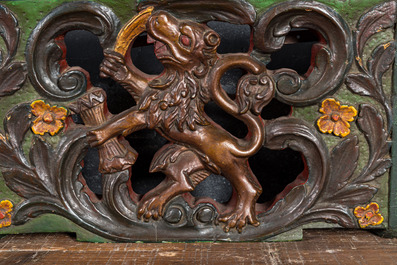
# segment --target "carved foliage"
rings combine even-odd
[[[72,30],[87,30],[98,36],[101,46],[108,49],[114,42],[120,25],[118,19],[110,9],[104,6],[95,3],[81,2],[63,4],[54,10],[37,25],[29,38],[26,50],[28,69],[30,80],[37,91],[43,95],[54,100],[66,101],[77,97],[84,93],[89,85],[89,76],[87,72],[79,67],[69,67],[66,62],[66,49],[63,41],[65,33]]]
[[[368,104],[361,104],[357,125],[364,135],[368,143],[369,149],[369,158],[367,164],[358,175],[354,175],[359,156],[358,141],[356,136],[350,137],[340,143],[331,151],[331,172],[324,190],[319,199],[319,203],[306,213],[303,220],[311,220],[322,217],[328,220],[333,220],[346,227],[356,227],[357,223],[349,208],[370,201],[377,191],[375,187],[369,186],[367,183],[384,174],[391,165],[391,161],[388,157],[390,150],[390,145],[388,141],[391,125],[391,108],[390,99],[385,95],[382,85],[382,76],[392,65],[395,55],[395,48],[394,43],[381,44],[373,51],[365,66],[362,61],[365,44],[375,34],[395,24],[396,2],[389,2],[374,8],[362,16],[357,26],[358,30],[354,32],[356,60],[360,73],[356,74],[349,74],[346,79],[346,85],[353,93],[373,98],[383,105],[388,122],[386,131],[383,118],[375,108]],[[364,227],[360,219],[359,226]]]
[[[385,110],[387,119],[388,131],[390,131],[391,127],[392,112],[390,99],[385,94],[383,89],[382,78],[386,71],[390,69],[395,57],[395,44],[392,42],[381,44],[373,50],[371,55],[368,59],[366,66],[363,61],[363,56],[365,45],[372,36],[394,25],[396,18],[396,1],[390,1],[374,8],[360,18],[357,26],[357,30],[354,32],[355,40],[355,60],[360,72],[355,74],[349,74],[346,79],[346,85],[352,92],[364,96],[371,97],[380,103],[381,103]]]
[[[308,72],[306,77],[300,76],[294,71],[290,69],[281,69],[275,72],[275,79],[277,91],[276,97],[284,102],[298,106],[303,106],[313,104],[327,95],[337,90],[343,81],[346,73],[349,70],[352,58],[351,35],[349,28],[342,18],[331,9],[321,4],[313,2],[295,1],[288,1],[272,8],[263,15],[256,24],[254,28],[254,39],[255,49],[260,52],[269,53],[279,50],[284,45],[287,34],[294,28],[302,28],[311,29],[319,33],[322,39],[320,42],[315,44],[312,49],[313,59],[312,66]]]
[[[7,185],[20,196],[26,198],[34,196],[51,196],[55,194],[55,188],[53,183],[55,179],[56,175],[52,166],[48,161],[52,161],[54,156],[48,144],[38,137],[34,139],[30,152],[30,162],[25,158],[22,148],[22,143],[27,132],[30,128],[31,118],[32,116],[30,112],[31,109],[29,104],[24,104],[18,106],[11,110],[4,120],[5,136],[1,135],[0,147],[1,165],[3,169],[2,173]]]
[[[356,123],[365,136],[369,146],[369,159],[362,172],[355,176],[359,154],[359,144],[357,136],[351,136],[337,145],[332,151],[330,160],[331,166],[331,170],[323,190],[313,208],[304,214],[303,221],[312,220],[318,218],[322,218],[329,221],[332,220],[346,227],[356,227],[357,224],[350,209],[364,202],[369,202],[378,190],[367,183],[384,174],[391,165],[391,160],[387,157],[390,150],[390,143],[387,141],[388,137],[382,117],[375,108],[367,104],[361,105],[359,117]]]
[[[382,31],[386,29],[394,26],[396,18],[395,10],[396,10],[396,1],[390,1],[376,7],[372,9],[361,17],[359,21],[357,27],[357,31],[353,34],[355,34],[356,43],[355,47],[357,55],[358,55],[362,58],[364,47],[367,42],[373,35]]]
[[[384,124],[382,116],[378,112],[375,108],[368,104],[364,104],[359,107],[361,107],[360,114],[357,123],[360,129],[364,134],[369,145],[369,150],[370,154],[368,163],[360,175],[356,180],[356,183],[362,183],[371,181],[377,177],[383,175],[386,171],[391,165],[391,159],[386,158],[390,151],[391,144],[388,140],[388,135],[384,128]]]
[[[15,17],[9,10],[2,6],[0,6],[0,35],[3,39],[4,42],[7,49],[6,51],[0,51],[0,97],[10,95],[14,93],[22,87],[26,79],[26,67],[25,63],[12,61],[17,51],[20,33],[20,30],[18,26],[18,23]]]

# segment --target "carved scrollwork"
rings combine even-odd
[[[300,216],[315,204],[329,175],[330,170],[329,155],[328,150],[320,135],[307,124],[300,119],[290,118],[280,118],[269,123],[266,127],[266,140],[264,146],[271,149],[277,149],[290,148],[300,152],[304,157],[308,172],[303,172],[297,178],[292,186],[293,188],[283,198],[276,202],[270,211],[262,214],[261,221],[267,223],[267,226],[275,226],[270,224],[275,216],[280,216],[282,220],[278,221],[277,224],[273,229],[282,229],[282,227],[290,225],[290,220],[295,220],[295,226],[298,222]]]
[[[295,71],[288,69],[281,69],[275,72],[274,76],[276,84],[277,92],[276,97],[282,101],[297,106],[303,106],[313,104],[323,97],[336,91],[343,82],[345,75],[350,67],[352,59],[352,53],[351,34],[349,28],[342,18],[330,8],[322,4],[313,2],[308,3],[301,1],[290,1],[278,5],[263,14],[254,27],[254,40],[255,48],[261,52],[266,53],[271,53],[278,50],[284,45],[286,35],[293,29],[297,29],[301,28],[310,29],[318,33],[320,38],[320,42],[313,45],[312,54],[314,63],[305,76],[299,76]]]
[[[62,5],[55,9],[39,23],[33,31],[28,41],[26,49],[26,56],[28,67],[29,78],[36,90],[41,94],[54,100],[67,101],[77,97],[86,91],[89,80],[89,76],[87,72],[79,67],[68,67],[66,60],[66,48],[63,40],[66,33],[72,30],[87,30],[98,36],[99,41],[103,48],[108,48],[112,46],[117,35],[120,26],[119,21],[115,14],[108,8],[99,4],[93,3],[76,2]]]
[[[21,149],[23,137],[31,125],[30,104],[23,104],[12,110],[5,120],[6,132],[12,136],[7,139],[3,137],[0,143],[2,157],[1,164],[4,176],[10,188],[26,198],[24,202],[16,207],[13,217],[14,224],[21,224],[36,216],[46,213],[56,213],[72,220],[87,229],[109,239],[127,241],[133,238],[137,240],[152,238],[151,232],[153,224],[140,221],[136,214],[136,202],[131,197],[126,184],[129,178],[128,171],[104,175],[104,192],[102,201],[92,200],[86,192],[83,185],[79,180],[79,176],[81,169],[80,162],[83,158],[88,145],[86,140],[85,131],[81,126],[69,129],[62,138],[58,146],[54,148],[45,142],[39,137],[35,137],[28,160]],[[197,226],[203,231],[202,239],[209,239],[216,238],[220,239],[233,238],[259,238],[288,224],[275,221],[283,209],[291,207],[296,209],[290,213],[296,216],[313,203],[327,173],[328,159],[325,145],[316,132],[300,120],[288,118],[273,121],[267,128],[268,135],[266,146],[272,148],[284,148],[288,146],[295,148],[304,154],[309,166],[309,177],[307,183],[303,186],[297,187],[275,206],[272,211],[258,217],[262,224],[259,228],[247,227],[243,235],[236,234],[226,235],[219,226],[214,226],[215,219],[218,214],[216,209],[212,205],[202,204],[192,208],[180,197],[175,198],[166,208],[163,220],[158,222],[159,231],[156,239],[164,239],[169,238],[169,233],[179,227],[184,227],[186,233],[175,235],[175,240],[181,236],[192,239],[196,238]],[[49,164],[39,159],[44,154],[54,162]],[[296,208],[296,201],[301,203]],[[131,227],[141,227],[138,229],[131,229]],[[291,134],[296,135],[291,138]]]

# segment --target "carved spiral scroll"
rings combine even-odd
[[[86,30],[96,35],[103,48],[111,48],[117,35],[119,28],[119,21],[115,14],[108,8],[99,4],[88,2],[79,2],[77,3],[69,3],[62,5],[55,9],[39,23],[33,31],[28,41],[26,49],[29,76],[32,83],[36,90],[41,94],[54,100],[60,100],[65,101],[70,100],[80,95],[85,92],[88,80],[88,74],[82,69],[78,67],[70,67],[63,65],[65,62],[66,51],[63,42],[63,37],[68,31],[77,30]]]
[[[312,52],[316,58],[312,58],[312,65],[305,77],[299,75],[294,71],[290,69],[281,69],[276,71],[274,76],[277,86],[277,98],[286,103],[298,106],[310,105],[315,103],[320,99],[333,92],[342,84],[345,75],[349,69],[352,61],[352,57],[351,34],[348,26],[340,16],[328,7],[320,3],[297,1],[292,2],[288,1],[274,7],[262,15],[255,27],[254,42],[256,49],[266,53],[271,53],[280,49],[284,44],[286,35],[294,28],[304,28],[313,30],[320,34],[321,38],[320,43],[313,45]]]
[[[287,227],[289,228],[295,227],[301,224],[300,218],[304,212],[311,208],[316,203],[330,172],[329,152],[319,133],[312,129],[310,125],[300,119],[288,117],[283,117],[269,122],[266,127],[266,139],[264,146],[269,149],[278,150],[289,148],[299,152],[304,156],[308,171],[307,181],[303,185],[299,185],[295,187],[272,207],[269,211],[259,215],[263,234],[278,233]]]

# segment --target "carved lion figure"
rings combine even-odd
[[[252,58],[247,54],[234,54],[220,55],[216,52],[221,40],[217,33],[205,25],[191,21],[178,19],[164,11],[155,11],[147,22],[146,27],[149,43],[153,43],[156,56],[166,69],[159,77],[151,78],[132,67],[127,66],[122,55],[111,51],[106,51],[104,60],[101,66],[101,76],[112,78],[124,86],[133,96],[138,105],[122,113],[114,116],[101,126],[89,132],[89,140],[93,146],[101,145],[109,139],[118,135],[127,135],[134,131],[146,128],[154,129],[171,142],[159,150],[154,157],[150,168],[151,172],[159,171],[166,175],[165,180],[142,197],[138,205],[138,217],[146,220],[159,218],[163,215],[166,203],[177,195],[194,190],[195,186],[212,173],[221,174],[231,182],[237,196],[233,211],[220,214],[218,220],[225,223],[225,231],[235,227],[239,232],[248,224],[259,226],[255,210],[255,204],[262,190],[260,185],[248,164],[248,158],[260,149],[264,140],[264,123],[259,115],[262,108],[274,97],[274,83],[268,75],[265,66]],[[213,121],[204,111],[204,105],[210,101],[214,101],[227,112],[245,123],[250,133],[243,139],[236,138]],[[244,68],[248,73],[240,79],[237,89],[236,100],[232,100],[220,86],[220,79],[223,73],[234,67]]]

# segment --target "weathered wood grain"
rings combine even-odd
[[[397,239],[391,239],[381,238],[366,231],[360,230],[305,230],[304,235],[304,240],[295,242],[277,242],[271,243],[267,242],[247,243],[215,243],[209,242],[189,243],[92,243],[76,242],[72,236],[67,234],[43,234],[21,235],[9,235],[0,240],[0,264],[131,264],[226,264],[375,264],[395,264],[397,260]]]

